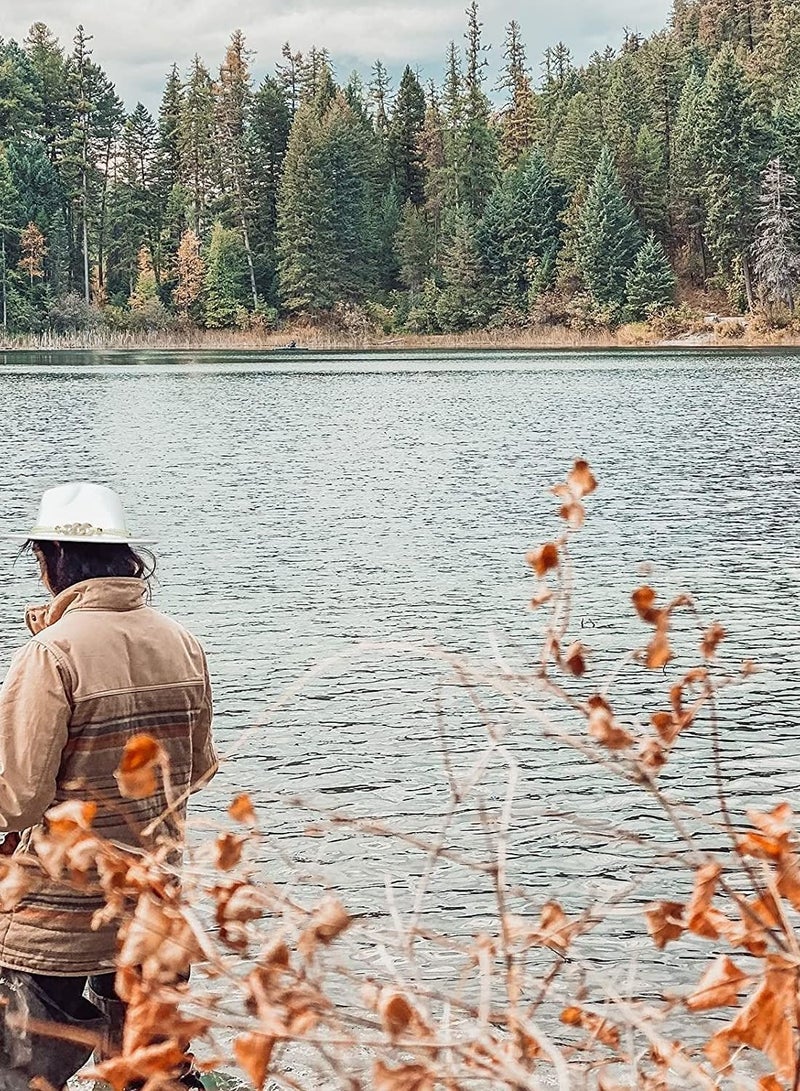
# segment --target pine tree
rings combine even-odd
[[[217,122],[221,150],[222,178],[227,187],[236,223],[241,233],[247,261],[253,309],[258,308],[258,294],[250,236],[253,213],[252,200],[252,182],[247,146],[247,131],[252,104],[249,68],[249,56],[242,32],[237,29],[232,36],[215,90]]]
[[[447,227],[448,242],[443,255],[442,266],[445,285],[438,297],[436,305],[436,317],[439,328],[446,332],[457,332],[479,325],[484,317],[480,288],[481,277],[480,262],[476,247],[474,223],[468,209],[458,208],[451,213],[452,222]]]
[[[634,148],[631,187],[630,196],[641,225],[646,232],[652,232],[660,239],[665,239],[667,234],[667,180],[663,146],[647,125],[638,131]]]
[[[433,86],[431,85],[421,136],[422,146],[424,150],[425,192],[424,208],[427,222],[430,228],[432,245],[432,260],[435,266],[439,263],[442,233],[442,218],[450,190],[450,176],[447,165],[445,148],[446,142],[444,121]]]
[[[180,182],[190,196],[192,227],[198,234],[202,233],[211,206],[219,191],[220,167],[216,148],[213,86],[208,70],[196,54],[191,66],[188,80],[183,89],[177,131],[177,140],[181,171]]]
[[[796,285],[800,277],[800,208],[798,204],[798,187],[796,178],[785,170],[780,157],[771,160],[762,174],[759,201],[760,216],[757,223],[754,250],[754,269],[763,297],[767,302],[787,306],[790,312],[794,310]]]
[[[796,177],[800,176],[800,78],[796,78],[790,86],[786,94],[777,105],[775,120],[777,143],[781,158],[787,170]]]
[[[610,150],[606,145],[602,151],[586,201],[581,212],[576,248],[577,263],[585,283],[595,300],[600,304],[621,306],[625,301],[627,276],[634,264],[642,239],[633,211],[623,192]]]
[[[705,281],[708,273],[704,232],[706,215],[701,118],[703,111],[703,82],[693,68],[682,87],[676,117],[670,179],[670,206],[672,211],[673,243],[684,248],[688,256],[688,268],[693,279]]]
[[[554,168],[560,177],[572,186],[587,184],[591,181],[603,146],[601,133],[597,125],[595,111],[584,92],[578,92],[570,98],[551,157]]]
[[[154,189],[158,196],[160,205],[163,209],[174,186],[179,183],[181,176],[180,140],[179,133],[182,108],[182,88],[177,66],[173,64],[167,77],[159,108],[154,170]]]
[[[151,254],[147,247],[142,244],[137,255],[137,274],[133,291],[130,298],[130,305],[132,309],[142,310],[147,308],[148,304],[158,299],[158,285]]]
[[[758,42],[754,50],[749,69],[770,98],[781,100],[786,95],[796,79],[800,64],[800,24],[797,7],[793,0],[774,0],[768,6],[768,17],[763,21]]]
[[[372,67],[371,76],[368,87],[369,98],[372,108],[372,116],[376,132],[380,139],[385,139],[388,133],[389,123],[389,99],[391,92],[391,83],[389,75],[381,60],[376,60]]]
[[[0,142],[5,142],[27,136],[35,126],[41,111],[41,105],[36,86],[35,76],[28,58],[14,41],[5,42],[0,37]]]
[[[395,246],[399,264],[399,275],[402,282],[412,293],[412,297],[421,290],[425,282],[431,275],[431,267],[433,255],[433,237],[424,212],[409,200],[404,206],[395,239]]]
[[[39,103],[39,115],[35,129],[37,136],[43,141],[50,161],[54,163],[62,158],[71,123],[71,108],[68,98],[68,77],[66,59],[62,47],[47,26],[41,22],[35,22],[31,27],[24,41],[24,47],[36,79]]]
[[[53,297],[57,299],[65,295],[69,290],[70,285],[69,278],[70,265],[69,244],[65,217],[63,211],[60,207],[54,214],[51,220],[48,241],[49,247],[46,264],[46,269],[48,284]]]
[[[5,155],[0,151],[0,318],[4,332],[8,326],[9,269],[16,259],[18,232],[17,228],[21,221],[19,199]]]
[[[296,113],[290,134],[278,199],[279,242],[278,247],[281,296],[288,311],[295,313],[314,313],[331,308],[338,301],[359,301],[375,279],[375,242],[370,233],[372,188],[370,184],[374,148],[367,133],[340,93],[321,117],[316,102],[304,103]]]
[[[563,226],[561,218],[566,202],[564,188],[554,177],[544,157],[539,153],[532,153],[505,175],[490,197],[476,233],[476,242],[485,273],[485,289],[488,303],[496,313],[503,313],[509,321],[527,315],[529,305],[553,282]]]
[[[59,209],[63,209],[66,199],[63,185],[58,171],[49,160],[44,145],[36,140],[26,140],[21,142],[10,142],[6,149],[6,160],[16,194],[19,211],[19,223],[35,222],[43,231],[48,232],[52,218]]]
[[[246,305],[248,273],[246,253],[240,234],[236,230],[224,227],[217,220],[213,226],[205,261],[206,265],[203,292],[205,323],[208,328],[234,327]]]
[[[514,166],[541,136],[542,123],[538,113],[535,94],[532,87],[519,25],[515,19],[507,25],[504,52],[505,66],[497,89],[508,94],[508,103],[502,114],[500,124],[500,163],[503,168]]]
[[[768,134],[766,121],[752,95],[744,69],[730,46],[726,45],[717,56],[706,76],[698,131],[703,167],[703,190],[706,209],[706,238],[721,272],[731,285],[743,279],[748,305],[752,307],[753,301],[748,252],[753,240],[757,216],[758,179],[767,159]]]
[[[627,311],[630,318],[640,320],[673,303],[675,298],[676,280],[662,245],[651,233],[639,251],[632,267],[626,278]]]
[[[414,205],[421,205],[424,200],[424,151],[421,140],[426,108],[425,95],[417,77],[410,67],[406,66],[399,87],[388,129],[387,140],[389,162],[398,200],[401,205],[410,200]]]
[[[498,149],[496,135],[491,124],[491,108],[483,87],[487,63],[482,38],[482,24],[478,18],[478,6],[476,0],[472,0],[467,10],[468,24],[466,35],[466,68],[464,78],[463,113],[463,125],[456,141],[458,197],[474,218],[479,216],[496,180],[498,169]]]
[[[66,71],[71,94],[73,118],[67,157],[76,169],[77,179],[72,191],[77,205],[77,217],[79,225],[84,301],[88,306],[90,300],[90,269],[88,232],[90,173],[95,167],[91,158],[90,119],[92,104],[91,99],[93,76],[89,43],[92,37],[85,34],[83,26],[79,24],[73,42],[73,51],[68,61]]]
[[[283,92],[284,98],[293,117],[300,105],[303,57],[302,52],[292,52],[289,43],[285,42],[280,51],[284,61],[276,66],[277,81]]]
[[[279,185],[291,124],[291,114],[285,94],[278,81],[267,76],[253,96],[248,137],[248,141],[253,210],[253,256],[256,278],[260,294],[273,303],[277,302],[276,265],[277,227],[277,202]]]

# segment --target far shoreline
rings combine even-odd
[[[428,351],[526,351],[535,352],[616,351],[711,351],[773,350],[777,352],[800,347],[800,336],[789,331],[774,330],[766,334],[749,329],[740,320],[717,331],[692,332],[666,339],[648,336],[641,325],[623,326],[616,330],[593,331],[583,334],[561,327],[522,329],[474,330],[462,334],[351,335],[343,332],[304,327],[267,333],[255,333],[251,330],[122,332],[47,333],[0,339],[0,353],[40,354],[54,352],[182,352],[227,351],[259,352],[302,356],[319,352],[398,353]]]

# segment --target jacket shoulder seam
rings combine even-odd
[[[97,691],[74,698],[74,703],[77,704],[102,697],[109,697],[132,693],[138,693],[198,686],[205,686],[205,679],[201,677],[193,677],[182,679],[178,679],[172,682],[154,684],[145,686],[141,685],[134,685],[101,691]]]

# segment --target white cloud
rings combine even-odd
[[[329,48],[341,77],[354,67],[365,74],[377,57],[395,71],[407,63],[431,75],[439,75],[449,40],[463,42],[466,0],[288,0],[240,0],[235,6],[207,0],[140,0],[136,3],[93,0],[17,0],[13,5],[6,1],[10,10],[4,11],[1,28],[4,37],[22,39],[33,21],[44,21],[68,49],[78,22],[93,36],[94,59],[103,66],[130,108],[139,98],[155,111],[166,73],[175,61],[183,72],[197,52],[213,72],[218,66],[232,30],[240,26],[256,55],[253,68],[258,77],[272,70],[285,40],[295,49],[307,50],[312,44]],[[604,0],[601,8],[594,0],[572,0],[557,6],[546,0],[533,0],[515,10],[502,0],[484,0],[480,9],[492,70],[501,64],[504,25],[513,17],[519,21],[532,65],[536,67],[546,46],[564,40],[580,63],[594,50],[620,43],[624,26],[647,34],[665,24],[669,0]]]

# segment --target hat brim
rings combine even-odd
[[[107,535],[72,535],[51,533],[29,532],[23,533],[17,532],[13,533],[0,534],[0,539],[15,541],[21,543],[31,540],[42,541],[51,541],[96,544],[126,544],[131,546],[140,545],[154,545],[158,540],[149,538],[137,538]]]

